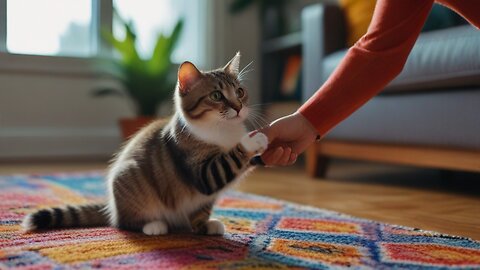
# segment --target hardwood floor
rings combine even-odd
[[[280,168],[263,168],[256,171],[236,187],[239,190],[277,198],[327,209],[374,220],[469,237],[480,240],[480,175],[476,174],[442,172],[404,167],[380,165],[369,163],[358,163],[339,161],[333,161],[326,179],[312,179],[308,177],[303,168],[298,167]],[[0,174],[27,173],[43,173],[63,171],[103,170],[106,164],[99,162],[81,163],[0,164]]]

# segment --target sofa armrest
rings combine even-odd
[[[322,83],[322,70],[323,60],[325,56],[346,47],[346,36],[345,21],[343,12],[337,4],[331,3],[324,3],[307,6],[302,10],[302,38],[303,70],[303,89],[302,97],[303,101],[307,100],[319,88]]]

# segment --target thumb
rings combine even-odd
[[[270,143],[276,139],[278,135],[278,133],[277,129],[275,125],[271,125],[266,127],[265,127],[258,130],[260,132],[266,135],[268,139],[269,143]]]

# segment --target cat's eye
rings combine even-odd
[[[243,88],[238,88],[235,93],[237,94],[235,95],[239,98],[242,98],[245,94],[245,92]]]
[[[211,100],[215,101],[219,101],[223,98],[223,94],[219,91],[215,91],[211,93],[209,97],[210,97]]]

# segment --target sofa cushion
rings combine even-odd
[[[431,11],[421,31],[424,32],[436,30],[443,29],[464,24],[468,24],[468,22],[461,16],[449,8],[440,4],[435,3],[433,6]]]
[[[480,31],[469,25],[464,25],[446,29],[428,32],[421,34],[413,49],[401,74],[388,85],[383,92],[413,91],[446,88],[459,87],[480,86]],[[322,77],[325,81],[345,55],[346,50],[336,52],[327,56],[323,64]]]
[[[480,89],[458,89],[454,91],[423,92],[406,95],[383,95],[375,97],[332,130],[326,137],[330,139],[394,144],[415,145],[460,148],[474,150],[480,150],[480,108],[479,104],[480,96]]]
[[[370,24],[374,11],[376,3],[376,0],[339,0],[339,4],[344,12],[347,25],[347,43],[350,47],[366,33]],[[462,24],[466,24],[466,21],[459,15],[450,9],[442,5],[436,3],[435,2],[422,30],[423,32],[447,28]]]

